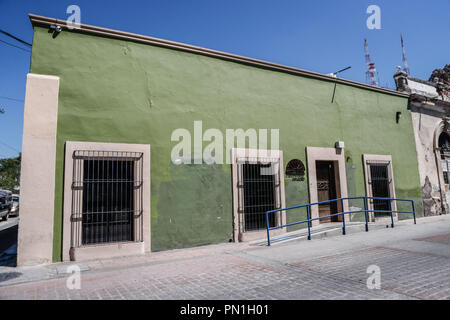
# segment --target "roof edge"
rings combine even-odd
[[[85,33],[148,44],[162,47],[194,53],[216,58],[223,59],[230,61],[287,73],[304,76],[327,81],[348,85],[369,90],[393,95],[403,97],[409,97],[409,94],[400,92],[394,90],[373,86],[358,82],[339,78],[335,78],[327,75],[265,61],[206,48],[158,38],[100,27],[80,23],[80,27],[72,30]],[[30,21],[33,26],[59,26],[64,29],[68,29],[67,21],[33,14],[28,14]]]

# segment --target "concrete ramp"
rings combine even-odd
[[[335,223],[330,223],[324,224],[311,228],[311,240],[324,238],[326,237],[342,235],[342,223],[337,222]],[[286,233],[281,235],[275,236],[271,236],[271,245],[283,244],[287,242],[294,241],[307,240],[308,232],[307,228],[302,228],[302,229]],[[347,222],[346,225],[346,234],[349,234],[359,232],[365,232],[365,222]],[[390,227],[388,220],[386,223],[382,222],[374,223],[369,223],[369,231],[375,229],[380,229]],[[252,246],[267,246],[267,238],[251,241],[250,244]]]

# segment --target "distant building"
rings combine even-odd
[[[446,65],[443,69],[435,70],[428,81],[414,78],[409,76],[399,68],[394,77],[398,91],[410,94],[409,107],[412,113],[414,132],[418,157],[419,168],[425,216],[449,213],[450,201],[450,89],[450,65]]]

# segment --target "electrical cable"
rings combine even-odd
[[[0,96],[0,99],[4,99],[18,102],[24,102],[24,100],[17,99],[4,96]]]
[[[21,47],[15,45],[8,42],[4,41],[0,39],[0,43],[1,42],[12,47],[14,47],[21,50],[28,52],[32,52],[31,51]]]
[[[20,153],[20,151],[13,147],[1,141],[0,140],[0,144],[2,144],[7,147],[11,149],[12,150],[16,151],[16,152]]]
[[[29,43],[9,33],[1,29],[0,28],[0,33],[1,33],[13,39],[26,45],[30,47],[32,47],[32,44]]]

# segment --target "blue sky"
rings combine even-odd
[[[81,7],[81,23],[133,32],[196,45],[323,73],[330,73],[351,65],[352,69],[342,73],[340,77],[365,83],[364,37],[368,39],[370,52],[379,74],[380,84],[394,89],[393,75],[396,66],[401,64],[400,32],[404,37],[408,61],[412,76],[427,79],[433,70],[450,63],[450,20],[448,16],[450,9],[450,0],[417,1],[395,0],[376,1],[354,0],[328,1],[272,0],[138,0],[117,1],[89,0],[83,1],[67,0],[0,0],[0,28],[32,43],[33,30],[26,14],[31,13],[63,19],[67,19],[66,9],[71,3]],[[25,83],[26,75],[29,71],[30,53],[0,43],[0,108],[5,109],[5,114],[0,114],[0,158],[14,156],[21,150]],[[367,7],[372,4],[381,7],[381,30],[370,30],[366,27]],[[0,34],[0,39],[16,45],[20,44]]]

